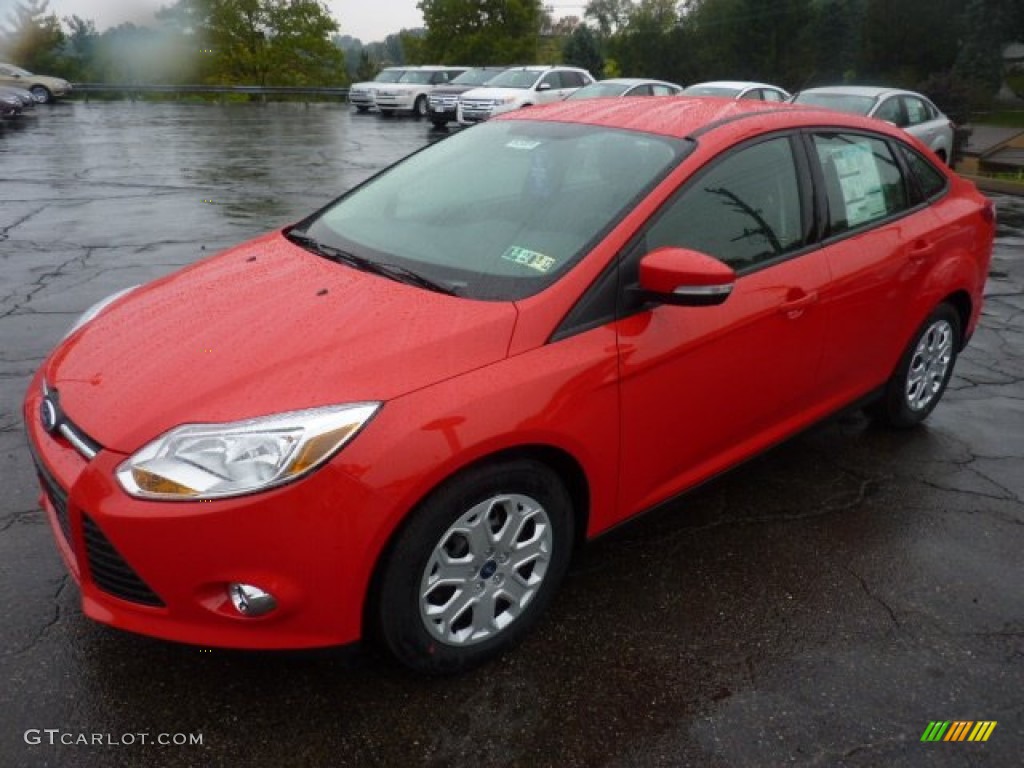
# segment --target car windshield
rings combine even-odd
[[[614,97],[622,95],[630,86],[625,84],[615,83],[593,83],[577,90],[568,97],[568,99],[579,99],[609,97]]]
[[[706,96],[732,98],[736,96],[741,92],[742,88],[723,86],[691,86],[682,90],[682,94],[688,96]]]
[[[543,72],[528,70],[506,70],[488,83],[489,86],[510,88],[527,89],[532,87],[543,73]]]
[[[404,83],[423,84],[429,84],[434,73],[433,71],[415,70],[409,70],[402,75],[398,82]]]
[[[11,65],[3,65],[0,70],[6,74],[12,75],[31,76],[32,73],[19,67]]]
[[[294,228],[295,237],[362,259],[412,272],[462,297],[489,300],[518,300],[542,290],[568,271],[622,216],[688,152],[692,142],[638,132],[554,122],[512,120],[485,123],[438,142],[391,167]]]
[[[481,85],[487,83],[496,77],[501,72],[493,69],[488,70],[480,69],[468,70],[452,80],[450,84],[461,85]]]
[[[793,103],[806,105],[823,107],[849,113],[864,115],[868,114],[875,102],[874,97],[844,94],[817,92],[805,92],[797,95]]]
[[[374,82],[396,82],[401,78],[404,73],[404,70],[392,69],[386,69],[381,72],[374,78]]]

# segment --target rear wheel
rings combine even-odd
[[[396,539],[382,567],[375,602],[376,622],[382,638],[397,660],[417,671],[435,674],[459,672],[487,660],[521,638],[538,619],[554,593],[568,565],[573,535],[572,503],[563,484],[550,468],[532,460],[517,460],[473,468],[444,483],[415,512]]]
[[[952,375],[961,339],[960,316],[952,306],[941,303],[922,325],[907,348],[896,370],[886,385],[882,399],[868,409],[869,414],[883,422],[898,428],[912,427],[921,422],[932,412],[941,398]]]
[[[415,101],[413,110],[414,114],[417,118],[421,118],[427,116],[427,96],[422,95],[417,97]]]
[[[31,94],[38,103],[50,103],[53,99],[51,92],[44,86],[40,85],[36,85],[29,89]]]

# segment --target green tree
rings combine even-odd
[[[617,32],[628,20],[633,9],[633,0],[590,0],[584,8],[584,18],[595,23],[602,38],[609,38]]]
[[[563,46],[562,57],[564,64],[580,67],[587,70],[599,78],[604,70],[604,58],[601,53],[598,40],[592,31],[586,25],[578,25],[567,38]]]
[[[329,39],[338,27],[324,4],[315,0],[179,0],[173,5],[162,9],[157,15],[163,23],[188,40],[197,54],[202,54],[204,79],[211,82],[259,85],[300,85],[335,84],[346,81],[343,54]]]
[[[57,16],[49,11],[49,0],[19,0],[8,15],[5,26],[0,28],[0,51],[10,61],[29,70],[61,75],[67,74],[67,67],[61,56],[61,49],[66,38]]]
[[[1014,15],[1020,10],[1012,7],[1004,0],[969,0],[965,11],[963,27],[966,33],[955,62],[954,70],[959,77],[992,95],[999,89],[1003,76],[1003,66],[1002,53],[1004,45],[1012,40],[1015,32]]]
[[[420,0],[417,6],[422,12],[427,30],[417,57],[435,63],[447,63],[471,65],[529,63],[535,60],[538,48],[538,38],[543,20],[543,11],[540,0]]]

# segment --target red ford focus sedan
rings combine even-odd
[[[979,318],[994,233],[994,206],[906,133],[877,121],[807,108],[695,99],[572,102],[511,114],[457,134],[397,163],[305,220],[113,298],[89,310],[42,365],[25,396],[24,417],[56,542],[91,618],[126,630],[204,646],[271,649],[328,646],[376,636],[402,663],[426,672],[451,672],[479,663],[520,638],[549,604],[576,545],[744,460],[840,409],[863,402],[877,418],[901,428],[919,423],[934,409]]]

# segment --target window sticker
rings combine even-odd
[[[510,246],[502,255],[502,259],[516,263],[545,274],[549,272],[556,262],[554,258],[528,249],[516,246]]]
[[[852,143],[847,146],[831,148],[829,154],[836,166],[845,203],[847,223],[852,227],[885,216],[886,210],[880,175],[870,145],[865,143]]]
[[[514,139],[506,144],[506,147],[510,149],[530,151],[534,149],[543,142],[537,140],[519,139]]]

